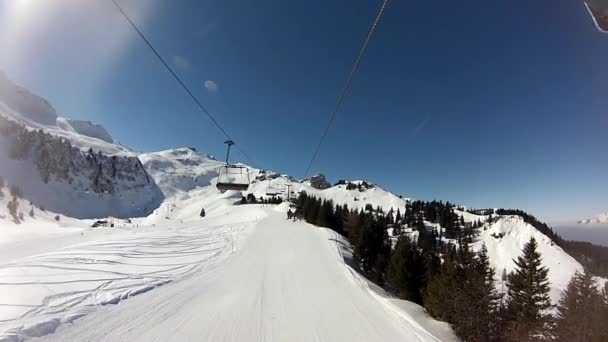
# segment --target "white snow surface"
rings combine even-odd
[[[73,228],[85,242],[0,263],[0,332],[0,340],[9,341],[42,337],[51,341],[121,341],[180,340],[233,341],[256,340],[279,341],[389,341],[456,341],[448,325],[431,319],[420,306],[389,297],[347,266],[341,254],[350,249],[343,238],[326,229],[321,229],[302,222],[292,222],[285,219],[285,206],[275,209],[258,205],[231,206],[229,201],[214,209],[204,219],[193,214],[190,203],[180,203],[173,218],[151,217],[113,228]],[[45,243],[46,239],[42,238],[30,242],[36,245]],[[197,203],[198,197],[183,201]]]
[[[225,164],[217,161],[207,155],[201,154],[188,148],[181,148],[152,153],[145,153],[138,156],[150,176],[151,175],[166,197],[171,197],[177,195],[186,193],[197,188],[214,185],[217,177],[219,168]]]
[[[300,191],[305,191],[310,195],[329,200],[333,200],[334,204],[345,204],[352,209],[363,209],[367,204],[371,204],[374,209],[379,206],[386,212],[392,208],[396,211],[398,208],[403,210],[409,198],[401,198],[377,185],[372,188],[362,191],[356,190],[347,190],[345,185],[338,185],[325,189],[317,189],[311,186],[306,181],[302,183],[284,175],[278,176],[277,178],[269,180],[256,180],[255,177],[259,175],[259,170],[251,170],[253,182],[246,193],[253,193],[257,198],[262,197],[268,197],[267,194],[269,188],[273,191],[277,191],[282,198],[287,198],[287,186],[290,186],[291,197]],[[355,183],[361,181],[352,181]]]
[[[95,124],[89,121],[77,120],[59,117],[56,121],[56,125],[60,128],[66,131],[76,133],[85,136],[98,139],[111,144],[114,143],[114,139],[112,137],[103,126]]]
[[[520,216],[502,216],[494,222],[481,230],[478,240],[474,245],[474,249],[479,250],[484,243],[487,247],[490,261],[496,272],[498,282],[504,269],[508,273],[515,269],[514,259],[521,255],[524,246],[533,236],[538,244],[538,250],[542,257],[542,264],[549,269],[548,278],[551,290],[550,294],[552,302],[556,304],[571,278],[576,271],[583,271],[583,267],[560,247],[554,244],[548,237],[526,222]]]

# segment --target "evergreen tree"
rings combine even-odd
[[[524,246],[523,255],[514,260],[517,269],[507,276],[508,296],[506,306],[506,321],[510,340],[517,341],[533,341],[546,339],[549,334],[549,328],[551,317],[547,312],[551,305],[549,294],[548,269],[542,266],[541,257],[536,240],[532,237],[528,243]]]
[[[556,337],[561,341],[587,341],[591,342],[608,340],[605,327],[606,322],[603,316],[603,305],[601,295],[591,274],[587,273],[580,273],[577,271],[572,278],[562,296],[557,307],[557,316]]]
[[[32,206],[29,213],[29,216],[33,218],[35,215],[34,211],[34,207]]]
[[[13,218],[13,219],[16,223],[20,223],[19,214],[19,203],[16,197],[14,197],[10,200],[9,200],[6,206],[9,212],[9,213]]]
[[[473,261],[470,267],[463,265],[465,271],[466,285],[461,287],[456,303],[457,319],[455,323],[458,327],[459,334],[464,340],[471,341],[492,341],[497,339],[499,335],[498,328],[498,307],[499,296],[495,288],[495,273],[489,262],[489,257],[487,253],[487,248],[483,245],[481,251],[477,254],[477,258]]]
[[[204,208],[202,208],[200,213],[200,217],[205,217],[206,213]]]
[[[344,224],[344,228],[352,245],[354,246],[358,240],[360,235],[360,231],[363,224],[363,220],[365,219],[365,216],[356,211],[351,211],[345,215]]]
[[[444,260],[441,266],[438,274],[431,279],[425,291],[423,301],[425,307],[432,316],[442,321],[450,322],[454,322],[456,314],[454,309],[456,296],[455,290],[459,287],[462,282],[461,276],[462,274],[461,270],[458,266],[456,258],[456,251],[453,246],[447,245],[444,251],[443,258]]]
[[[387,283],[389,290],[400,298],[418,303],[422,303],[422,292],[425,286],[425,281],[424,277],[426,272],[425,266],[425,261],[421,253],[418,249],[415,243],[411,241],[409,237],[405,236],[400,236],[391,255],[387,273]]]

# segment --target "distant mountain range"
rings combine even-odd
[[[603,213],[590,218],[578,220],[577,223],[582,224],[597,224],[608,223],[608,211],[607,213]]]

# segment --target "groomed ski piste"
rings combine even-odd
[[[224,202],[203,219],[189,205],[177,205],[172,216],[183,219],[150,218],[134,220],[123,228],[116,220],[115,228],[62,227],[65,246],[47,245],[47,240],[58,239],[51,234],[38,236],[22,244],[33,255],[21,256],[0,265],[0,328],[3,332],[1,341],[18,341],[41,336],[52,341],[167,341],[171,340],[240,341],[380,341],[397,340],[420,341],[456,341],[448,325],[429,318],[420,306],[390,297],[363,278],[345,263],[343,255],[349,253],[348,243],[334,232],[304,223],[286,220],[287,203],[277,206],[247,205],[233,206],[230,193],[218,194],[214,202]],[[195,197],[186,201],[198,202]]]

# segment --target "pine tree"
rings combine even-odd
[[[35,215],[34,211],[34,207],[32,206],[29,213],[29,216],[33,218]]]
[[[508,276],[507,280],[508,296],[506,306],[507,329],[512,341],[531,341],[542,340],[548,337],[551,318],[547,311],[551,306],[549,294],[548,269],[542,266],[541,257],[536,240],[532,237],[528,243],[524,246],[523,255],[514,260],[517,269]]]
[[[423,302],[425,307],[432,316],[442,321],[450,322],[454,322],[456,317],[455,309],[455,300],[457,296],[456,290],[463,282],[461,269],[458,266],[455,247],[448,245],[444,249],[443,262],[438,273],[430,280],[424,293]]]
[[[409,237],[405,236],[400,236],[396,244],[393,252],[390,258],[387,274],[387,284],[391,292],[392,292],[400,298],[418,303],[422,303],[422,292],[425,286],[425,261],[421,253],[418,249],[415,243],[411,241]]]
[[[500,297],[495,288],[495,272],[490,263],[487,248],[483,245],[471,267],[467,275],[468,285],[463,288],[464,295],[460,298],[465,298],[465,302],[462,302],[459,306],[459,321],[465,320],[466,334],[460,334],[465,340],[476,341],[492,341],[498,338],[498,307]]]
[[[20,223],[19,214],[19,203],[17,199],[17,197],[13,197],[7,204],[6,206],[8,210],[10,215],[12,216],[15,223]]]
[[[558,304],[557,309],[557,318],[556,337],[561,341],[605,341],[607,336],[602,336],[603,325],[606,323],[602,318],[602,299],[592,275],[586,272],[582,273],[577,271],[571,279]]]

